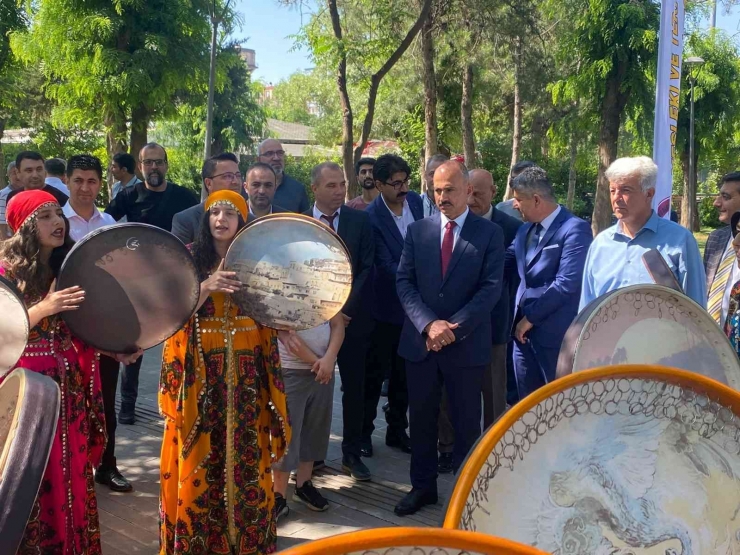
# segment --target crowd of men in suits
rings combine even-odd
[[[370,480],[372,475],[362,459],[373,456],[372,434],[384,379],[388,380],[385,444],[411,454],[411,492],[396,506],[396,514],[407,515],[437,501],[437,474],[457,471],[481,433],[481,420],[487,428],[512,404],[554,379],[558,354],[564,335],[579,309],[607,291],[652,280],[639,260],[644,251],[657,248],[688,295],[711,311],[720,323],[728,280],[740,271],[726,263],[732,251],[732,237],[726,227],[711,234],[705,255],[706,277],[693,234],[651,210],[658,167],[647,157],[618,159],[609,169],[610,197],[618,223],[593,239],[590,225],[558,204],[546,172],[529,161],[514,166],[509,177],[514,198],[495,206],[491,203],[497,191],[492,175],[483,169],[468,171],[463,164],[438,154],[426,162],[421,195],[409,189],[411,170],[405,159],[393,154],[359,159],[354,169],[363,192],[345,204],[346,180],[342,168],[330,161],[317,165],[311,175],[312,206],[304,185],[285,174],[285,151],[279,142],[270,138],[259,145],[258,160],[241,176],[238,159],[231,153],[217,154],[203,163],[202,178],[206,193],[229,189],[247,196],[250,220],[276,212],[297,212],[320,220],[340,236],[349,250],[353,273],[352,291],[342,313],[347,332],[337,359],[342,385],[342,468],[356,480]],[[186,244],[193,242],[204,214],[203,204],[192,191],[167,181],[167,153],[160,144],[145,144],[138,156],[139,181],[133,157],[119,154],[112,162],[118,192],[104,212],[114,220],[152,224],[172,232]],[[43,180],[43,158],[27,155],[12,170],[10,189],[54,187]],[[141,359],[122,371],[119,423],[132,424]],[[726,176],[716,203],[723,223],[740,207],[740,174]],[[112,450],[107,464],[112,470],[100,480],[121,492],[131,488],[117,470]],[[117,371],[102,382],[110,399],[115,397]],[[107,407],[110,443],[114,444],[116,413]],[[2,222],[7,190],[0,192],[0,226]],[[76,206],[74,190],[70,206]]]

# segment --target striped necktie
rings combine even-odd
[[[732,270],[732,262],[736,259],[734,250],[730,244],[724,254],[718,269],[711,284],[708,300],[708,312],[718,324],[723,325],[721,321],[722,303],[728,280]]]

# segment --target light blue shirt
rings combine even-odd
[[[453,229],[453,250],[457,243],[462,228],[464,224],[469,213],[469,208],[466,208],[464,212],[459,216],[453,220],[457,225]],[[450,219],[446,217],[443,213],[440,213],[441,226],[440,241],[440,245],[444,244],[443,243],[446,230],[446,226]]]
[[[589,249],[584,270],[582,290],[579,308],[581,310],[593,300],[604,294],[627,286],[645,283],[654,283],[643,262],[642,255],[650,249],[658,250],[683,288],[685,294],[703,307],[706,305],[706,283],[705,272],[698,246],[691,232],[679,225],[666,219],[661,218],[653,211],[647,222],[634,238],[630,238],[621,231],[621,222],[600,233],[594,240]]]

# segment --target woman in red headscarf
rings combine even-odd
[[[40,189],[17,194],[7,205],[6,218],[13,236],[0,244],[0,273],[13,282],[23,294],[28,310],[30,325],[29,340],[23,355],[16,365],[52,378],[59,386],[61,395],[60,414],[48,464],[18,554],[54,553],[61,555],[85,554],[92,555],[101,553],[99,525],[92,470],[97,466],[106,441],[103,409],[96,352],[72,335],[59,314],[65,311],[76,310],[84,299],[84,292],[77,286],[55,292],[54,282],[63,260],[73,243],[69,236],[69,226],[56,199]],[[123,360],[131,357],[116,357]]]

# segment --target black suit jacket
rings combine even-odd
[[[730,226],[725,226],[712,232],[708,237],[704,252],[704,264],[706,273],[707,293],[709,295],[714,277],[719,266],[731,235],[731,231]]]
[[[350,295],[342,310],[345,315],[353,319],[347,329],[347,334],[359,334],[368,333],[372,327],[372,318],[370,314],[372,287],[370,276],[374,262],[374,237],[369,217],[365,212],[353,209],[343,205],[340,210],[337,233],[349,250],[353,273],[353,281]],[[313,207],[302,214],[313,217]]]
[[[448,364],[455,367],[481,366],[491,362],[491,312],[498,301],[501,293],[504,260],[503,233],[501,228],[471,212],[467,216],[454,247],[446,274],[441,276],[441,217],[439,213],[415,222],[408,227],[402,255],[397,269],[397,292],[406,315],[398,350],[399,355],[411,362],[420,362],[429,356],[440,357]],[[437,318],[460,325],[454,330],[455,342],[437,352],[427,350],[423,329]]]
[[[178,213],[174,216],[171,233],[177,237],[185,244],[193,243],[200,229],[204,214],[204,203],[202,202],[192,207]],[[272,213],[282,213],[288,211],[278,206],[272,205]],[[249,211],[247,219],[247,224],[256,218],[253,214]]]
[[[518,271],[510,271],[504,273],[502,294],[498,302],[491,313],[492,339],[492,344],[496,345],[505,344],[511,339],[511,333],[516,294],[519,283]],[[517,230],[524,223],[494,207],[491,214],[491,221],[502,228],[504,239],[504,249],[508,249],[516,236]]]

